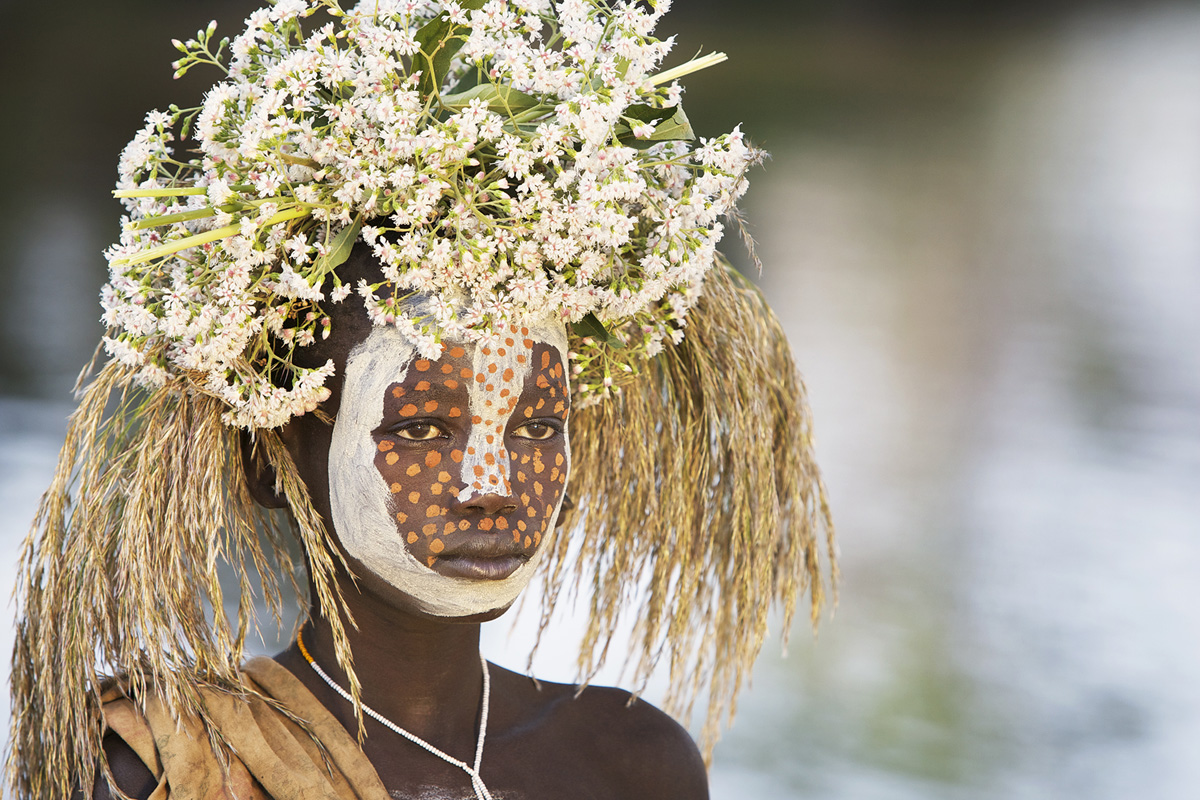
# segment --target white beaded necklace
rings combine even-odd
[[[361,706],[364,712],[393,731],[446,762],[463,770],[470,778],[477,800],[493,800],[479,773],[487,728],[490,693],[490,678],[487,660],[480,654],[483,676],[483,686],[481,704],[479,730],[473,767],[452,757],[428,742],[397,725],[362,702]],[[347,701],[353,703],[351,695],[347,692],[324,672],[307,650],[299,633],[297,643],[302,654],[314,671],[332,688]]]

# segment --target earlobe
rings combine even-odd
[[[239,434],[243,476],[248,492],[257,503],[265,508],[276,509],[287,507],[286,497],[277,489],[277,476],[264,451],[258,444],[252,432],[241,430]]]

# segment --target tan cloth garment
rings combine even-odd
[[[102,696],[106,726],[125,741],[160,781],[150,800],[364,800],[387,800],[388,795],[376,772],[351,735],[293,674],[270,658],[259,657],[248,661],[243,670],[249,685],[306,721],[312,736],[260,698],[243,699],[216,692],[203,691],[204,702],[217,728],[232,750],[227,774],[196,719],[186,719],[178,726],[160,702],[152,697],[144,714],[114,686]]]

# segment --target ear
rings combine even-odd
[[[561,528],[565,521],[565,514],[576,506],[568,493],[564,491],[563,497],[561,503],[555,523],[555,528]]]
[[[286,497],[276,489],[277,477],[276,472],[259,446],[253,432],[241,430],[239,436],[243,476],[247,488],[252,498],[261,506],[271,509],[279,509],[288,507]]]

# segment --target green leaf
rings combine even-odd
[[[674,114],[666,121],[657,126],[653,135],[648,138],[653,141],[680,140],[689,141],[695,139],[695,134],[685,113],[682,106],[677,106]]]
[[[682,107],[658,109],[645,105],[635,105],[627,108],[624,116],[624,120],[630,120],[655,125],[654,132],[647,138],[638,138],[632,134],[632,125],[627,122],[617,126],[616,133],[621,143],[631,147],[644,148],[655,142],[675,140],[691,141],[695,138],[694,132]]]
[[[498,113],[517,112],[528,110],[539,104],[538,99],[510,87],[484,83],[475,86],[465,91],[453,94],[447,94],[442,97],[442,104],[446,107],[457,111],[466,108],[473,99],[481,99],[487,102],[490,110]]]
[[[329,245],[326,254],[317,258],[314,264],[314,269],[317,274],[322,276],[332,271],[348,259],[361,229],[362,223],[361,216],[350,225],[344,228],[337,234]]]
[[[597,339],[606,344],[612,343],[613,338],[600,320],[592,313],[589,313],[580,320],[571,324],[574,333],[578,335],[590,337]]]
[[[419,88],[423,98],[436,95],[447,72],[451,61],[464,44],[462,37],[470,29],[466,26],[451,23],[446,15],[442,14],[422,27],[415,36],[421,47],[414,62],[422,71]],[[484,4],[486,0],[461,0],[460,5],[464,10],[479,10]]]

